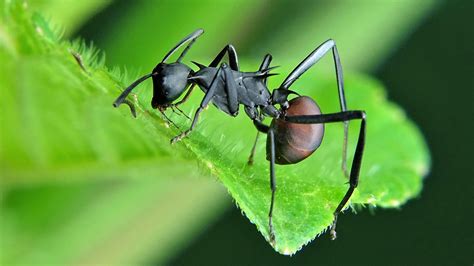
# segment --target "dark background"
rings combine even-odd
[[[315,240],[293,257],[285,257],[274,252],[237,208],[229,209],[219,221],[203,233],[169,263],[173,265],[245,265],[329,264],[420,265],[472,265],[474,261],[474,244],[472,224],[473,210],[473,199],[472,142],[474,71],[473,21],[474,1],[452,1],[444,3],[426,18],[378,69],[371,74],[387,85],[389,98],[401,105],[421,129],[430,147],[432,159],[432,170],[425,181],[423,191],[419,198],[411,201],[400,210],[375,210],[376,216],[365,210],[356,215],[345,215],[338,225],[340,238],[333,242],[325,235]],[[76,34],[100,42],[100,37],[94,30],[94,25],[100,22],[101,16],[114,16],[126,11],[125,1],[120,1],[99,14]]]

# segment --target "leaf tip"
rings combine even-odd
[[[290,256],[294,254],[296,252],[294,252],[288,247],[284,247],[282,251],[282,254],[285,255]]]
[[[392,200],[390,200],[388,204],[392,207],[397,207],[401,206],[402,202],[401,204],[401,201],[394,199]]]

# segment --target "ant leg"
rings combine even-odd
[[[237,92],[235,81],[234,81],[232,72],[228,71],[227,66],[225,63],[221,65],[224,72],[226,80],[226,91],[228,95],[229,99],[228,100],[231,113],[234,113],[238,111],[238,107]],[[190,87],[185,95],[182,100],[181,100],[175,104],[172,104],[173,107],[176,107],[182,104],[188,100],[196,84],[197,83],[192,83],[191,87]],[[235,56],[235,63],[238,64],[236,57],[236,53]],[[230,45],[230,46],[234,52],[235,53],[234,47]],[[232,56],[230,56],[231,60],[231,64],[232,62]],[[212,67],[212,64],[208,67]],[[225,52],[225,48],[223,51]],[[178,109],[178,110],[182,112],[182,111]],[[238,70],[238,65],[237,68]]]
[[[181,110],[178,106],[186,102],[189,98],[196,84],[197,83],[192,83],[188,90],[187,91],[185,95],[181,100],[176,103],[172,104],[169,105],[170,108],[175,108],[183,115],[188,119],[191,120],[189,116]]]
[[[221,64],[227,81],[226,84],[227,93],[229,98],[228,100],[231,113],[237,113],[238,109],[237,91],[235,81],[234,81],[232,72],[228,71],[226,64]],[[235,48],[229,44],[223,49],[211,63],[208,67],[216,67],[217,65],[222,59],[226,52],[227,52],[229,56],[230,66],[232,70],[239,71],[237,55]],[[181,100],[172,106],[176,106],[175,107],[185,102],[189,98],[194,87],[196,83],[193,83],[188,91],[182,100]],[[185,50],[178,60],[178,63],[181,58],[186,52],[195,40],[195,38],[186,48]],[[195,63],[199,66],[201,64]],[[205,67],[201,65],[200,67]]]
[[[270,128],[270,127],[264,124],[257,119],[253,120],[254,124],[258,131],[257,136],[261,132],[267,134],[269,139],[270,147],[270,157],[267,153],[267,158],[269,158],[270,164],[270,186],[272,194],[271,196],[271,200],[269,212],[269,237],[270,237],[269,241],[272,246],[275,246],[276,242],[275,240],[275,236],[272,219],[273,219],[273,213],[275,197],[277,186],[276,188],[275,167],[275,147],[274,132]],[[255,150],[255,144],[253,148]],[[251,155],[253,158],[253,153]],[[250,158],[249,163],[250,165]]]
[[[254,156],[255,152],[259,137],[260,131],[257,131],[257,133],[254,143],[252,147],[251,152],[249,156],[247,164],[249,165],[253,165],[254,160]]]
[[[267,134],[270,128],[270,127],[262,123],[260,120],[256,119],[254,120],[253,121],[253,122],[257,130],[260,132]]]
[[[227,98],[228,108],[232,116],[237,116],[239,108],[239,105],[237,91],[237,87],[232,71],[226,66],[228,65],[224,63],[223,62],[221,66],[223,73],[224,71],[225,83],[225,90],[227,94]]]
[[[178,115],[182,115],[188,119],[189,120],[191,120],[191,118],[185,113],[180,108],[173,105],[171,105],[169,106],[173,113]]]
[[[334,220],[330,229],[331,238],[332,240],[336,239],[336,224],[338,216],[342,211],[344,207],[347,203],[356,187],[358,186],[359,176],[362,159],[365,144],[366,128],[366,115],[364,111],[346,111],[337,113],[316,115],[296,116],[287,116],[283,118],[287,121],[293,123],[310,124],[340,122],[344,122],[356,119],[361,119],[360,130],[358,139],[349,177],[349,187],[346,193],[334,212]]]
[[[237,53],[233,45],[229,44],[222,49],[222,50],[210,64],[209,67],[216,67],[222,60],[226,52],[228,53],[229,59],[229,64],[231,69],[235,71],[239,71],[239,67]]]
[[[327,53],[332,50],[335,67],[337,81],[339,100],[341,112],[347,111],[346,101],[345,97],[342,66],[335,41],[330,39],[325,42],[319,46],[300,63],[287,77],[280,86],[281,89],[287,89],[302,75],[310,68],[322,58]],[[349,174],[347,170],[347,150],[348,132],[349,122],[344,120],[344,135],[343,144],[342,159],[342,163],[341,167],[346,177],[349,177]]]
[[[248,165],[252,165],[253,164],[254,156],[260,133],[260,131],[257,131],[257,134],[249,156],[248,163]],[[269,67],[272,60],[272,58],[271,54],[266,54],[259,68],[259,72],[260,71],[267,69]],[[267,85],[267,77],[265,77],[264,80],[265,85]],[[260,117],[259,122],[261,122],[261,118]]]
[[[191,41],[179,57],[177,61],[178,63],[181,60],[198,37],[204,32],[202,29],[199,29],[195,31],[187,36],[183,39],[174,47],[167,53],[161,62],[163,63],[164,62],[177,50],[188,41]]]
[[[173,144],[179,141],[190,134],[190,133],[194,128],[198,120],[200,114],[208,104],[211,100],[214,95],[218,85],[217,79],[220,78],[222,71],[222,67],[220,67],[214,77],[209,88],[205,94],[205,95],[199,107],[196,111],[191,125],[189,129],[185,131],[171,139],[171,144]]]
[[[275,146],[274,133],[271,129],[268,132],[268,137],[270,141],[270,158],[269,156],[270,162],[270,186],[272,194],[271,195],[271,200],[269,212],[269,226],[270,244],[274,247],[276,243],[275,241],[275,237],[272,219],[273,219],[273,211],[274,207],[275,195],[277,187],[276,188],[275,169]]]
[[[174,126],[176,129],[180,130],[180,128],[168,117],[164,111],[159,109],[160,112],[163,116],[165,120],[166,120],[168,125],[170,124]]]
[[[261,132],[267,134],[269,130],[269,126],[266,125],[262,123],[261,119],[263,118],[261,116],[252,120],[257,130],[257,135],[254,142],[251,152],[249,156],[248,162],[247,164],[252,166],[256,147],[260,133]]]

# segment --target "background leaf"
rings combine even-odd
[[[438,7],[441,1],[433,0],[409,1],[387,1],[383,2],[367,1],[297,1],[288,6],[288,0],[277,0],[266,5],[264,14],[255,27],[250,27],[241,38],[243,41],[239,48],[239,52],[256,58],[269,51],[277,58],[289,59],[304,58],[312,48],[330,38],[335,39],[345,69],[364,71],[374,70],[411,32],[429,14]],[[272,28],[277,28],[279,32],[268,30],[270,24]]]
[[[70,36],[92,17],[105,8],[114,0],[84,0],[79,2],[72,0],[36,0],[29,2],[25,2],[27,6],[33,10],[36,10],[40,12],[55,25],[59,26],[63,29],[66,36]]]

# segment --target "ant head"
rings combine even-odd
[[[168,52],[163,59],[153,70],[151,74],[147,74],[134,82],[122,92],[120,96],[114,101],[113,106],[117,107],[121,104],[127,102],[126,98],[137,85],[149,78],[152,77],[154,90],[151,104],[153,108],[163,110],[170,106],[174,100],[175,100],[185,91],[188,84],[188,77],[192,70],[187,66],[181,63],[181,60],[194,42],[204,31],[199,29],[187,36]],[[167,64],[166,62],[175,51],[188,42],[188,44],[175,63]]]
[[[153,70],[153,74],[152,78],[153,82],[153,96],[151,104],[154,109],[158,108],[162,110],[166,109],[175,100],[180,97],[182,93],[186,90],[188,83],[188,79],[189,75],[192,71],[189,67],[181,63],[177,62],[169,64],[161,62]]]
[[[272,91],[271,102],[273,104],[280,104],[281,108],[284,110],[288,109],[289,107],[289,105],[288,98],[290,94],[295,94],[299,96],[301,96],[299,94],[293,91],[287,89],[279,88]]]
[[[152,77],[154,90],[153,96],[151,104],[153,108],[163,110],[170,106],[174,100],[178,98],[186,89],[188,82],[188,77],[192,70],[187,66],[181,63],[181,60],[194,42],[204,31],[202,29],[198,29],[186,37],[167,53],[161,62],[154,68],[152,73],[145,75],[134,82],[122,92],[118,98],[114,101],[113,106],[117,107],[123,103],[127,102],[126,98],[137,85],[149,78]],[[170,56],[186,43],[188,44],[175,63],[169,64],[165,63],[170,57]]]

